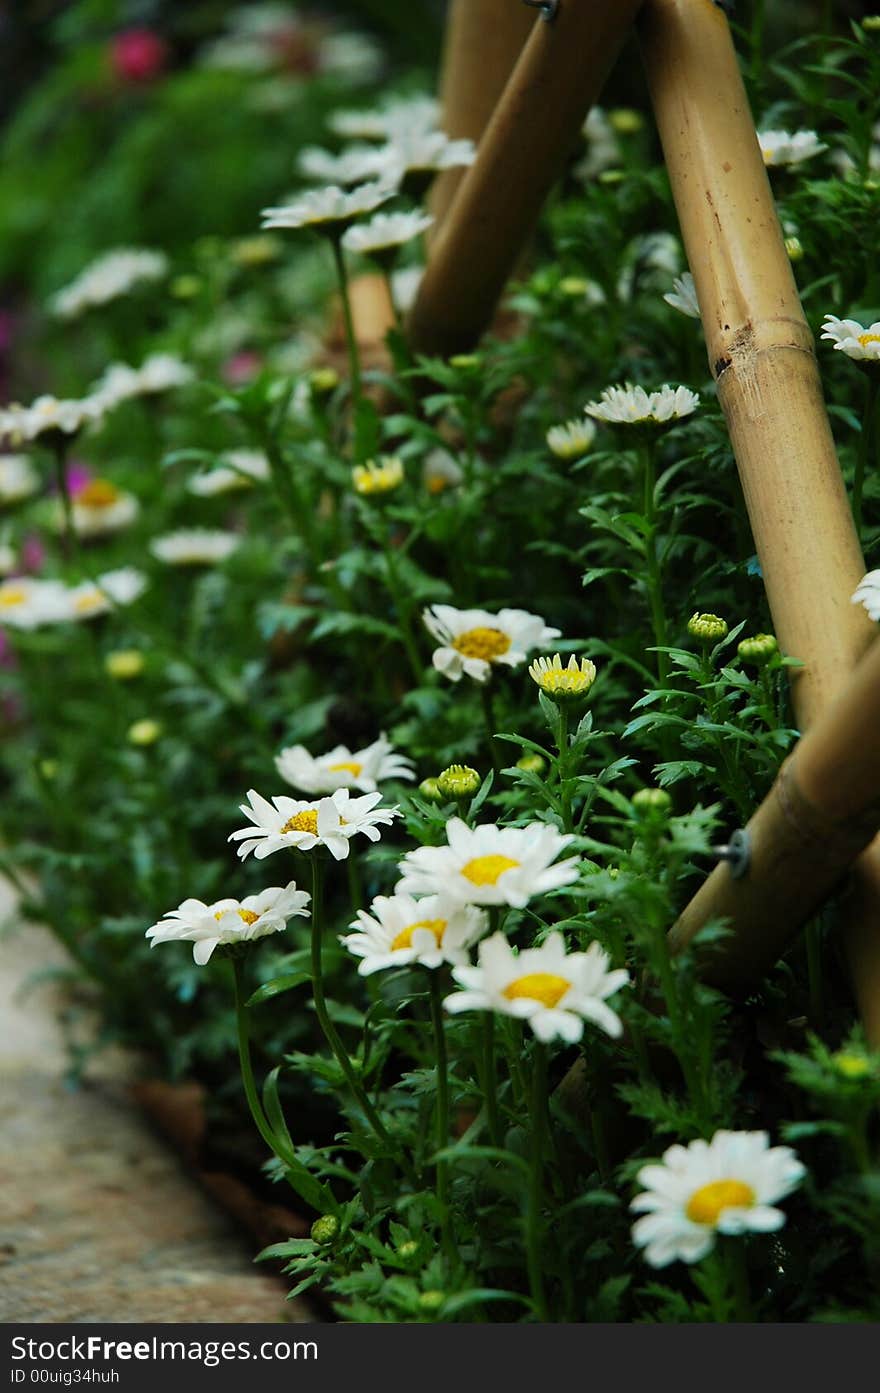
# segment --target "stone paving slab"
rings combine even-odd
[[[58,987],[46,982],[23,994],[22,985],[36,972],[64,961],[63,952],[44,929],[26,924],[3,930],[14,903],[7,888],[0,885],[0,1322],[269,1322],[313,1319],[305,1305],[286,1301],[284,1281],[253,1265],[254,1244],[236,1230],[183,1170],[177,1156],[153,1133],[128,1095],[134,1062],[119,1051],[103,1055],[79,1088],[71,1089],[65,1081],[66,1055],[57,1016]]]

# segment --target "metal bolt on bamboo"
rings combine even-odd
[[[536,18],[535,12],[515,0],[450,0],[441,68],[440,91],[443,130],[452,138],[467,138],[479,143]],[[448,211],[463,176],[464,170],[452,169],[441,173],[432,187],[429,204],[437,229]]]
[[[784,650],[804,662],[793,682],[793,698],[801,727],[807,727],[826,706],[872,638],[873,629],[864,611],[849,602],[864,566],[830,432],[811,335],[802,312],[726,19],[714,0],[646,0],[637,22],[644,64],[688,258],[696,286],[711,368],[729,429],[777,635]],[[861,888],[859,929],[850,942],[852,968],[862,1005],[869,999],[872,1019],[880,1017],[880,892],[880,853],[873,851],[858,873]],[[728,871],[715,872],[697,898],[706,917],[731,913],[734,903]],[[739,938],[754,939],[748,923],[735,913],[736,938],[726,940],[731,964],[740,960]],[[754,869],[749,878],[756,890],[772,895],[772,885]],[[790,918],[783,918],[776,934],[780,946]],[[763,960],[772,958],[769,940],[764,940]],[[694,922],[690,908],[682,920]],[[762,916],[768,936],[774,930]]]
[[[554,183],[638,11],[641,0],[564,0],[551,22],[537,20],[482,139],[475,164],[468,169],[433,244],[427,269],[408,320],[407,335],[415,352],[448,355],[472,347],[491,320],[502,291],[538,219],[542,205]]]
[[[876,640],[842,689],[823,711],[783,765],[772,788],[746,827],[749,861],[746,873],[738,875],[724,862],[713,871],[670,932],[670,946],[677,952],[685,948],[704,924],[717,915],[721,900],[737,931],[725,941],[721,955],[707,949],[703,975],[727,987],[743,986],[771,965],[786,942],[825,899],[880,828],[880,640]]]

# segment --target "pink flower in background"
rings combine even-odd
[[[67,465],[65,470],[67,486],[71,495],[76,496],[93,477],[92,471],[89,466],[80,461],[72,460]]]
[[[20,548],[20,556],[22,569],[27,573],[32,574],[38,573],[42,570],[46,557],[46,549],[40,535],[36,533],[29,533],[23,538]]]
[[[252,380],[260,371],[263,365],[262,355],[254,351],[244,350],[234,354],[223,364],[222,373],[224,380],[232,386],[242,385]]]
[[[165,68],[169,50],[163,38],[152,30],[144,28],[133,28],[115,35],[111,42],[111,58],[113,69],[116,75],[126,81],[136,83],[153,81],[161,75]]]

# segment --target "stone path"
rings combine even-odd
[[[0,882],[0,1322],[268,1322],[311,1319],[305,1306],[285,1301],[285,1284],[251,1263],[257,1245],[235,1230],[182,1169],[178,1158],[154,1134],[127,1094],[134,1063],[119,1052],[106,1053],[89,1071],[83,1085],[73,1090],[65,1084],[66,1054],[57,1016],[57,989],[47,981],[25,992],[22,985],[37,971],[64,962],[63,952],[44,929],[28,925],[7,928],[14,900]]]

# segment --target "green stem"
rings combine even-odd
[[[61,503],[63,520],[63,543],[68,560],[77,554],[78,542],[73,519],[73,506],[66,471],[66,464],[68,445],[68,438],[58,433],[52,447],[55,477]]]
[[[806,926],[805,934],[810,1010],[813,1026],[818,1029],[822,1023],[824,1014],[824,1002],[822,977],[821,930],[821,919],[817,915]]]
[[[863,515],[863,493],[867,462],[873,435],[873,428],[880,385],[880,376],[874,370],[867,375],[865,401],[852,492],[852,511],[857,534],[861,535]]]
[[[558,756],[557,768],[560,786],[560,798],[563,829],[564,833],[572,833],[574,829],[571,789],[571,785],[568,776],[568,755],[569,751],[568,728],[568,710],[562,702],[557,707],[557,723],[556,737]]]
[[[264,1113],[255,1082],[251,1060],[249,1028],[244,987],[242,961],[237,957],[232,957],[239,1056],[241,1071],[246,1097],[253,1120],[260,1134],[273,1154],[280,1154],[277,1139]]]
[[[501,758],[496,746],[495,737],[496,729],[492,697],[490,687],[491,675],[485,683],[480,684],[480,693],[488,744],[488,748],[493,767],[496,773],[500,773],[502,768]]]
[[[497,1096],[497,1077],[494,1044],[494,1017],[491,1011],[486,1011],[482,1025],[482,1063],[483,1085],[491,1144],[500,1148],[503,1144]]]
[[[350,366],[350,377],[352,401],[356,409],[361,397],[361,378],[359,354],[355,331],[349,292],[348,277],[341,245],[341,240],[337,235],[330,238],[340,291],[345,332]]]
[[[546,1323],[549,1319],[544,1288],[542,1254],[542,1215],[544,1198],[543,1173],[547,1110],[547,1057],[545,1045],[535,1040],[533,1056],[532,1102],[531,1113],[532,1135],[532,1157],[526,1221],[526,1243],[529,1284],[536,1315],[539,1321]]]
[[[724,1243],[726,1264],[737,1321],[744,1323],[753,1323],[755,1318],[750,1291],[745,1243],[741,1237],[730,1237]]]
[[[424,677],[424,667],[419,655],[413,634],[410,619],[410,609],[405,590],[401,585],[396,561],[386,528],[383,534],[381,543],[386,565],[388,586],[397,614],[401,640],[407,656],[415,683],[420,686]]]
[[[441,988],[437,971],[427,969],[429,978],[431,1015],[434,1037],[436,1068],[436,1142],[438,1151],[445,1150],[449,1141],[449,1109],[448,1064],[443,1016]],[[436,1194],[441,1213],[441,1222],[444,1248],[451,1257],[454,1252],[450,1231],[448,1162],[438,1160],[436,1166]]]
[[[312,880],[312,899],[311,962],[313,978],[313,997],[316,1013],[326,1040],[340,1067],[359,1106],[376,1134],[386,1146],[392,1147],[390,1136],[365,1091],[327,1009],[323,981],[322,954],[322,869],[318,853],[314,850],[311,854]]]
[[[646,580],[655,647],[661,648],[667,645],[667,625],[662,592],[662,569],[657,547],[657,517],[655,503],[656,471],[654,445],[646,444],[642,450],[644,488],[643,511],[646,524],[645,547],[647,575]],[[660,686],[665,686],[668,669],[668,657],[666,653],[657,652],[657,673]]]

